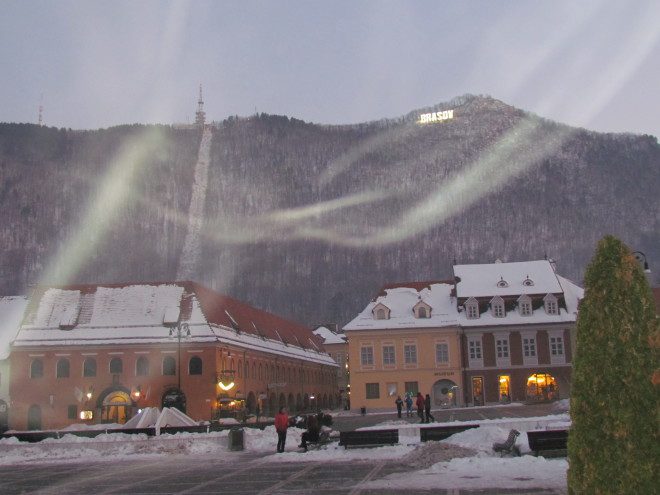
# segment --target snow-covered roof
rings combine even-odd
[[[457,298],[505,296],[528,294],[562,293],[562,288],[554,271],[548,260],[533,261],[505,263],[454,265],[454,275],[460,279],[456,286]]]
[[[557,278],[563,290],[567,311],[571,314],[577,315],[578,309],[579,301],[584,298],[584,289],[578,286],[569,280],[557,274]]]
[[[6,296],[0,298],[0,361],[8,358],[10,350],[10,343],[16,336],[20,327],[28,301],[27,297],[23,296]]]
[[[344,327],[344,331],[402,328],[433,328],[457,325],[458,313],[456,307],[455,299],[451,296],[452,286],[447,283],[428,283],[419,282],[398,287],[392,286],[386,287],[376,299],[368,304],[364,310]],[[430,318],[416,318],[412,308],[421,300],[432,308]],[[390,309],[390,318],[382,320],[375,319],[371,310],[379,304],[383,304]]]
[[[313,333],[323,339],[323,344],[346,344],[346,338],[345,334],[341,333],[336,333],[324,326],[321,326],[312,331]]]
[[[172,342],[171,329],[176,326],[175,314],[189,327],[190,335],[185,341],[190,343],[223,342],[332,365],[334,361],[324,352],[321,341],[307,327],[255,308],[191,282],[169,282],[169,283],[135,284],[85,285],[61,287],[41,287],[36,290],[28,306],[25,320],[12,344],[16,347],[54,345],[151,344]]]

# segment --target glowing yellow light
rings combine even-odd
[[[226,385],[222,382],[219,382],[218,384],[221,389],[225,391],[227,391],[231,389],[235,386],[235,384],[234,382],[230,382],[230,383]]]
[[[81,411],[79,416],[81,420],[89,420],[93,419],[93,411],[89,410],[85,410]]]
[[[92,392],[87,392],[86,395],[87,399],[91,399],[92,397]]]
[[[501,383],[506,383],[508,380],[508,378],[503,376],[502,377],[501,376],[499,380],[500,382]]]

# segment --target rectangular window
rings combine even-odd
[[[69,405],[68,408],[68,419],[74,419],[74,420],[78,418],[78,412],[77,405]]]
[[[529,316],[532,314],[532,310],[531,303],[527,301],[525,301],[520,303],[520,311],[522,316]]]
[[[397,383],[393,382],[389,382],[391,383],[386,383],[386,386],[387,392],[389,396],[393,396],[397,395],[397,391],[398,387],[397,388]]]
[[[480,340],[469,340],[469,359],[474,360],[478,360],[482,359],[482,355],[481,342]]]
[[[504,308],[503,304],[495,304],[493,307],[494,316],[500,318],[505,316],[504,312]]]
[[[564,354],[563,337],[556,336],[554,337],[550,337],[550,346],[551,356],[556,357],[563,357]]]
[[[504,338],[496,339],[496,348],[497,358],[509,358],[509,344],[508,339]]]
[[[379,390],[379,383],[366,383],[366,398],[369,399],[377,399],[380,397]]]
[[[529,358],[536,357],[536,339],[533,337],[522,338],[523,346],[523,351],[524,357]]]
[[[446,364],[449,362],[448,347],[448,343],[437,343],[436,346],[436,362],[439,364]]]
[[[364,365],[373,365],[374,361],[373,356],[373,347],[369,346],[368,347],[364,346],[366,347],[361,347],[361,364]]]
[[[479,307],[475,304],[471,304],[467,306],[466,305],[467,317],[469,319],[475,319],[479,317],[478,308]]]
[[[405,393],[408,394],[412,396],[416,396],[419,391],[418,382],[416,381],[412,381],[414,382],[405,382]]]
[[[408,364],[416,364],[417,362],[417,358],[416,345],[412,344],[408,344],[410,345],[404,345],[404,355],[405,363]]]
[[[558,314],[558,309],[557,302],[551,299],[546,301],[546,312],[551,315],[555,315]]]
[[[382,350],[383,352],[383,365],[395,365],[395,348],[394,346],[386,345],[388,346],[383,346]]]

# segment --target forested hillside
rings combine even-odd
[[[420,112],[454,109],[454,119],[419,126],[419,110],[399,119],[346,126],[320,126],[285,117],[264,115],[227,119],[214,128],[205,199],[204,237],[195,280],[261,307],[309,324],[346,321],[362,308],[382,284],[395,281],[449,278],[453,260],[460,263],[556,258],[560,273],[579,282],[598,238],[610,232],[645,254],[655,273],[660,273],[660,150],[655,137],[596,133],[550,122],[490,98],[465,96]],[[165,127],[128,126],[96,131],[73,131],[3,123],[0,127],[0,199],[2,222],[0,264],[0,289],[3,294],[20,293],[46,275],[49,281],[102,282],[175,279],[186,230],[200,131]],[[97,192],[114,177],[113,171],[129,158],[135,162],[121,184],[130,184],[130,191],[113,216],[86,215],[103,196]],[[69,239],[82,239],[93,222],[87,255],[77,257],[75,269],[53,271],[48,268],[66,258]]]

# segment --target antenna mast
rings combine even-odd
[[[38,124],[39,126],[43,126],[43,94],[41,94],[40,99],[40,103],[38,109]]]
[[[202,127],[205,125],[205,113],[203,109],[204,101],[203,103],[202,86],[200,83],[199,90],[198,108],[197,110],[195,120],[195,125]]]

